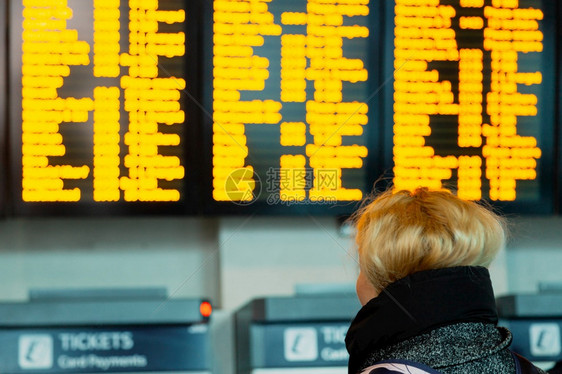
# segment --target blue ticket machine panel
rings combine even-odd
[[[210,374],[208,322],[196,313],[184,313],[192,304],[198,308],[199,303],[186,300],[165,301],[165,310],[161,314],[157,307],[160,302],[119,302],[111,307],[112,302],[83,302],[0,304],[0,314],[3,318],[0,330],[0,372],[16,374],[31,373],[165,373]],[[119,313],[122,318],[111,318]],[[136,315],[130,313],[136,309]]]
[[[500,319],[500,324],[509,328],[513,335],[512,350],[535,362],[555,362],[562,361],[562,293],[554,293],[509,295],[498,298],[497,302]]]
[[[514,338],[511,349],[534,361],[562,361],[562,355],[561,334],[562,326],[562,318],[557,319],[520,319],[507,321],[504,325],[510,329],[514,336]]]
[[[359,308],[358,302],[355,296],[351,296],[294,297],[288,298],[276,297],[254,300],[241,309],[235,314],[237,369],[237,374],[321,374],[347,374],[348,356],[344,340],[351,321]]]

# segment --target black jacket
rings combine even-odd
[[[497,315],[494,296],[488,270],[482,267],[468,267],[468,266],[425,271],[413,274],[390,285],[377,297],[368,302],[358,313],[347,334],[346,345],[350,354],[349,374],[355,374],[364,368],[384,359],[404,359],[425,364],[447,374],[481,374],[494,373],[515,374],[515,365],[508,347],[511,342],[511,333],[506,329],[496,327]]]

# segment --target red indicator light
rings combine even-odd
[[[212,312],[212,308],[211,304],[207,301],[205,301],[200,304],[200,312],[202,316],[206,318],[210,317],[210,316]]]

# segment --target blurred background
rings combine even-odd
[[[522,320],[528,324],[516,326],[514,348],[548,369],[562,357],[559,318],[562,314],[561,128],[561,5],[551,0],[443,0],[439,1],[315,0],[162,0],[140,1],[98,0],[7,0],[0,8],[0,125],[0,340],[8,347],[0,356],[0,372],[90,372],[287,373],[345,373],[346,357],[342,333],[360,307],[353,293],[358,270],[353,228],[348,219],[374,189],[451,188],[462,198],[484,201],[509,220],[509,243],[490,268],[496,296],[507,298],[500,310],[507,324]]]

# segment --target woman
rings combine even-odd
[[[357,281],[357,293],[362,305],[347,334],[346,345],[350,354],[349,374],[359,373],[377,363],[387,360],[406,360],[424,365],[446,374],[516,373],[519,363],[508,349],[512,338],[509,330],[495,326],[498,320],[492,286],[487,268],[495,256],[506,245],[503,219],[476,203],[462,200],[447,191],[430,191],[424,187],[413,191],[385,192],[357,212],[356,219],[360,272]]]

